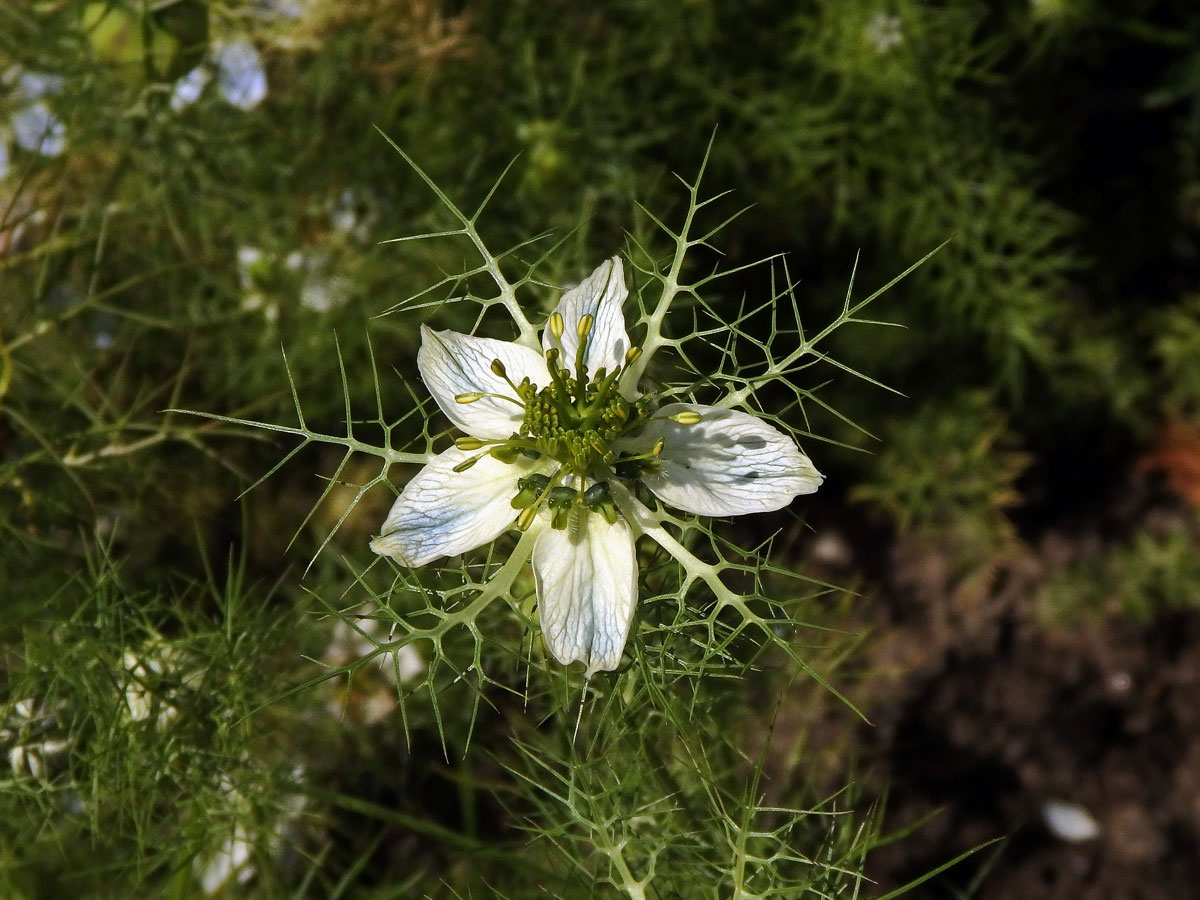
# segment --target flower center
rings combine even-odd
[[[514,384],[500,359],[493,360],[490,371],[507,382],[517,399],[494,394],[469,393],[456,396],[458,403],[474,403],[486,395],[518,402],[525,409],[519,431],[506,440],[484,440],[468,437],[456,440],[459,449],[484,451],[461,462],[455,471],[464,471],[486,454],[509,464],[522,455],[535,459],[545,456],[559,464],[550,475],[536,474],[520,479],[511,506],[519,511],[518,526],[525,530],[543,505],[550,511],[552,527],[561,529],[567,526],[572,508],[582,508],[599,513],[612,525],[618,517],[606,478],[635,478],[656,466],[664,445],[661,438],[649,453],[620,457],[611,446],[619,437],[647,423],[652,405],[647,397],[632,402],[621,395],[617,385],[626,368],[642,354],[640,348],[631,348],[612,372],[603,367],[592,373],[587,372],[587,345],[595,319],[590,315],[581,316],[577,328],[578,343],[574,372],[561,365],[561,351],[554,346],[544,354],[551,383],[540,389],[527,378]],[[559,343],[565,326],[559,313],[554,312],[546,327]]]
[[[641,422],[642,412],[618,393],[611,390],[612,377],[595,378],[583,384],[566,374],[566,370],[560,370],[554,383],[527,398],[520,433],[530,438],[539,452],[556,460],[575,475],[590,475],[597,465],[612,463],[616,456],[609,447],[629,426]]]

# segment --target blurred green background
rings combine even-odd
[[[293,424],[286,358],[310,423],[333,433],[344,427],[343,391],[371,408],[373,349],[390,418],[412,410],[419,323],[469,329],[475,314],[456,306],[382,314],[475,262],[456,241],[378,242],[456,227],[432,193],[378,133],[391,137],[464,209],[473,210],[505,174],[477,225],[486,240],[547,284],[566,283],[653,230],[644,209],[670,224],[687,211],[679,176],[723,193],[713,224],[748,206],[693,260],[697,273],[785,254],[807,324],[835,318],[856,265],[855,296],[866,296],[945,241],[939,253],[877,301],[872,315],[906,327],[839,330],[828,352],[895,393],[831,370],[806,449],[828,480],[800,509],[749,525],[800,570],[839,586],[812,614],[830,632],[812,658],[872,723],[825,693],[770,670],[699,703],[716,732],[775,733],[760,769],[780,804],[799,805],[853,779],[859,808],[897,838],[864,857],[877,895],[995,836],[1007,839],[917,888],[922,897],[1191,897],[1200,875],[1200,89],[1200,11],[1192,0],[808,0],[441,3],[432,0],[30,1],[0,4],[0,704],[9,771],[0,778],[0,892],[7,896],[606,896],[617,889],[591,881],[594,851],[561,837],[506,753],[514,734],[535,740],[517,696],[445,702],[439,720],[419,696],[396,708],[405,675],[364,671],[349,694],[327,685],[287,689],[355,653],[353,633],[325,614],[345,606],[392,495],[379,488],[342,521],[326,552],[304,568],[347,509],[337,490],[307,519],[340,458],[313,446],[238,503],[237,495],[291,447],[287,441],[163,410],[190,409]],[[759,266],[717,283],[714,306],[771,296],[771,267]],[[649,886],[646,897],[709,896],[710,874],[696,862],[694,890]],[[525,872],[508,857],[531,833],[550,838]],[[632,724],[629,757],[649,766]],[[417,301],[453,297],[454,280]],[[715,767],[745,780],[733,756]],[[848,833],[827,845],[862,849]]]

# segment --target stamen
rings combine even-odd
[[[607,447],[605,443],[593,436],[588,436],[588,443],[595,451],[601,461],[607,464],[612,462],[615,457],[615,453]]]
[[[564,331],[564,323],[561,315],[557,310],[549,316],[548,326],[552,335],[556,340],[560,340]]]
[[[455,395],[455,401],[460,404],[467,404],[475,402],[483,398],[490,398],[503,400],[514,404],[523,409],[525,405],[522,401],[507,395],[484,392],[473,392]],[[521,389],[518,385],[513,387],[520,396]]]
[[[585,314],[579,320],[577,328],[577,335],[581,343],[585,341],[589,335],[594,325],[594,317],[590,314]]]
[[[521,512],[518,516],[516,523],[519,531],[526,532],[535,519],[538,508],[536,504],[525,508]]]
[[[566,382],[567,371],[557,365],[560,354],[558,348],[552,347],[546,351],[545,356],[550,377],[555,389],[555,401],[559,414],[565,418],[570,416],[572,387]]]
[[[521,387],[514,383],[508,375],[506,369],[501,360],[497,358],[493,360],[490,367],[492,372],[498,377],[502,378],[520,399],[525,397]],[[522,402],[506,396],[498,394],[482,394],[479,396],[485,396],[505,399],[515,403],[519,406],[525,406]],[[529,380],[526,376],[522,381],[521,385],[523,386],[527,384]]]
[[[493,442],[489,441],[485,441],[471,437],[460,437],[455,439],[455,444],[458,449],[466,451],[478,450]]]
[[[618,462],[624,463],[656,458],[662,453],[665,446],[665,440],[660,437],[649,452],[632,456],[624,457]]]
[[[576,353],[575,370],[578,396],[577,401],[580,413],[584,412],[584,388],[588,381],[586,364],[587,358],[588,339],[594,324],[594,316],[585,313],[579,320],[577,327],[577,334],[579,341]]]
[[[469,458],[453,467],[452,471],[456,473],[460,473],[469,469],[477,463],[485,454],[479,454]]]
[[[680,424],[689,426],[697,424],[701,421],[702,417],[700,413],[694,410],[685,410],[667,417],[671,420]]]
[[[619,368],[606,375],[606,370],[602,368],[596,372],[595,383],[598,385],[595,398],[592,404],[594,410],[606,409],[608,396],[621,373],[621,369]],[[592,421],[595,416],[590,416],[587,421]],[[624,419],[627,413],[620,418]]]

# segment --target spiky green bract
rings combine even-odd
[[[852,811],[857,799],[851,789],[822,796],[814,788],[790,793],[791,802],[804,802],[803,808],[781,804],[782,786],[772,786],[764,772],[774,748],[767,733],[754,757],[731,741],[729,730],[745,720],[741,713],[719,710],[721,690],[702,689],[699,694],[599,688],[574,734],[565,715],[551,728],[522,727],[504,764],[514,779],[513,790],[500,795],[505,807],[533,838],[528,854],[544,885],[557,896],[587,896],[588,886],[600,886],[607,895],[639,899],[677,895],[712,897],[821,897],[862,889],[865,854],[879,839],[877,818]],[[652,759],[655,764],[626,770],[621,759]],[[753,727],[770,731],[769,722],[755,719]]]
[[[294,663],[291,643],[300,633],[274,613],[272,592],[246,580],[244,557],[212,569],[209,581],[184,586],[169,596],[134,589],[111,554],[111,544],[102,544],[100,552],[49,601],[43,614],[55,616],[53,627],[40,627],[36,618],[24,618],[26,640],[8,656],[0,725],[6,770],[0,778],[0,884],[6,897],[36,896],[49,884],[63,896],[114,896],[149,891],[161,896],[185,895],[231,866],[230,883],[237,883],[239,870],[265,866],[264,896],[281,896],[273,860],[296,851],[306,842],[307,765],[269,735],[306,730],[295,707],[279,704],[256,716],[277,693],[271,682],[285,677]],[[236,835],[238,863],[227,853]],[[52,837],[31,842],[30,834]]]

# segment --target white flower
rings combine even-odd
[[[159,638],[152,641],[137,651],[125,649],[122,659],[122,675],[118,682],[122,692],[125,708],[131,720],[137,722],[152,721],[155,726],[162,729],[170,727],[181,716],[181,706],[186,706],[188,694],[198,689],[203,679],[203,673],[184,650]]]
[[[209,55],[209,64],[198,66],[176,80],[169,102],[171,109],[179,112],[197,101],[212,78],[212,70],[215,69],[219,92],[226,102],[244,111],[251,110],[264,100],[268,93],[268,82],[261,56],[253,43],[246,37],[238,37],[231,40],[214,43]]]
[[[212,56],[217,68],[218,85],[223,98],[229,103],[244,111],[252,109],[266,98],[268,91],[268,84],[261,57],[255,46],[248,38],[241,37],[214,45]]]
[[[425,658],[417,647],[410,643],[393,650],[380,654],[377,663],[349,678],[334,691],[326,703],[326,710],[337,719],[348,718],[370,724],[382,722],[398,705],[397,686],[409,686],[423,677],[428,667]],[[322,656],[322,664],[332,668],[340,668],[375,651],[379,645],[389,639],[388,630],[383,622],[365,615],[365,611],[353,613],[353,625],[347,620],[339,620],[334,627],[328,644]]]
[[[904,38],[901,20],[897,16],[884,12],[877,12],[868,22],[864,30],[864,34],[867,41],[880,55],[884,54],[903,43]]]
[[[11,67],[4,73],[2,81],[14,84],[14,95],[21,105],[12,116],[9,123],[16,144],[22,149],[49,157],[59,156],[66,148],[66,127],[46,101],[61,91],[64,79],[58,75],[24,71],[16,67]]]
[[[254,813],[251,803],[228,776],[222,775],[218,786],[225,808],[209,810],[211,816],[226,816],[230,821],[230,830],[217,851],[194,858],[193,867],[205,896],[226,896],[233,884],[244,885],[256,876],[256,861],[269,857],[278,859],[295,839],[298,821],[308,802],[300,792],[287,794],[276,818],[254,826],[246,825]],[[298,787],[304,779],[304,770],[299,766],[294,766],[291,777]]]
[[[208,69],[203,66],[197,66],[181,77],[175,82],[169,102],[171,109],[178,112],[196,102],[200,97],[211,78],[211,74]]]
[[[548,649],[561,664],[583,661],[589,674],[618,667],[633,615],[638,582],[633,529],[615,507],[608,482],[640,483],[662,501],[685,512],[707,515],[741,514],[782,509],[797,495],[815,491],[823,479],[789,436],[746,412],[678,402],[658,408],[624,375],[640,354],[627,336],[622,307],[627,296],[621,260],[613,257],[560,299],[542,334],[542,354],[524,345],[423,327],[417,366],[435,401],[451,421],[468,435],[433,459],[404,487],[371,548],[408,566],[417,566],[489,543],[514,526],[537,531],[532,558],[541,627]]]
[[[70,746],[70,740],[52,736],[60,731],[59,717],[34,698],[25,698],[14,703],[0,730],[0,743],[7,746],[8,761],[14,775],[18,777],[29,775],[36,779],[43,779],[49,775],[51,767]]]

